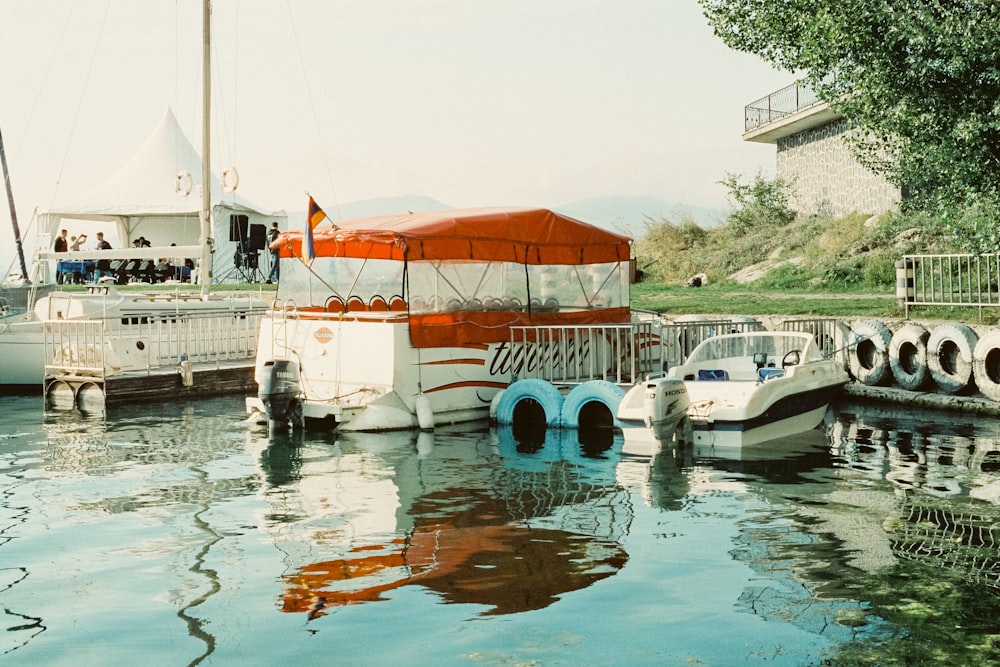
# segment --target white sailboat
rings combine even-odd
[[[220,188],[211,171],[210,152],[211,81],[210,76],[211,2],[203,1],[203,119],[201,156],[197,155],[180,132],[172,113],[168,111],[150,138],[131,161],[110,180],[105,190],[129,201],[112,201],[99,190],[91,204],[57,208],[43,214],[31,282],[36,285],[50,283],[48,268],[55,261],[170,259],[172,263],[183,263],[185,258],[198,258],[192,276],[200,290],[179,284],[171,291],[144,292],[119,290],[111,283],[89,285],[86,292],[57,290],[30,303],[25,313],[0,318],[0,391],[35,390],[42,385],[46,363],[51,364],[53,349],[45,350],[45,331],[47,322],[102,322],[100,341],[72,341],[72,350],[63,345],[56,351],[67,364],[80,359],[92,370],[96,360],[103,373],[115,373],[145,367],[176,364],[181,358],[191,358],[187,347],[207,344],[184,333],[194,330],[183,325],[186,318],[212,319],[211,345],[219,346],[218,331],[231,322],[242,330],[247,323],[270,306],[266,300],[244,295],[210,293],[220,259],[214,252],[220,246],[227,249],[245,242],[243,238],[216,243],[217,227],[213,219],[213,186]],[[147,237],[154,246],[51,253],[51,239],[67,218],[104,222],[117,228],[119,238]],[[216,208],[214,213],[242,217],[241,235],[252,219],[282,219],[284,214],[268,215],[231,196],[225,207]],[[176,161],[156,160],[165,145],[176,157],[178,145],[186,145],[178,171]],[[201,185],[192,188],[189,167],[200,170]],[[254,351],[243,346],[232,353],[253,359]],[[185,221],[197,221],[197,228],[185,231]]]

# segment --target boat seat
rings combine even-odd
[[[698,374],[698,381],[727,381],[730,379],[727,371],[723,369],[699,369]]]
[[[358,295],[353,295],[348,298],[346,304],[348,312],[355,312],[366,311],[367,307],[364,301]]]
[[[404,312],[407,310],[407,306],[406,301],[400,295],[395,295],[389,298],[388,306],[389,310],[395,312]]]
[[[368,306],[368,311],[379,312],[386,312],[390,309],[384,297],[379,295],[375,295],[370,300]]]
[[[336,295],[332,295],[325,301],[325,308],[326,312],[335,313],[342,313],[346,311],[346,307],[343,299]]]
[[[782,377],[785,375],[785,370],[777,368],[766,367],[758,369],[758,378],[760,382],[764,382]]]

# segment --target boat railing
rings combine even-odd
[[[663,370],[658,324],[650,322],[641,323],[594,325],[515,326],[510,328],[510,357],[511,379],[536,378],[555,383],[580,383],[590,380],[601,379],[620,384],[631,384],[648,374]]]
[[[148,372],[158,368],[176,366],[185,360],[194,363],[253,360],[256,354],[257,333],[266,309],[252,308],[244,311],[221,310],[192,313],[162,313],[89,320],[48,320],[43,323],[43,345],[46,375],[87,375],[101,378],[125,372]]]

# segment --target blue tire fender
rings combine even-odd
[[[595,402],[600,403],[607,407],[614,421],[615,428],[622,428],[617,416],[619,406],[625,395],[625,390],[613,383],[603,380],[591,380],[578,385],[571,390],[563,402],[561,414],[561,425],[566,428],[579,428],[579,417],[581,409],[589,403]]]
[[[550,427],[556,427],[560,426],[563,403],[563,396],[555,386],[543,380],[531,378],[516,381],[508,386],[503,392],[496,405],[496,421],[500,424],[513,425],[515,407],[523,400],[529,399],[537,402],[544,411],[546,425]]]

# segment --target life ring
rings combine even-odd
[[[904,389],[918,391],[927,387],[931,380],[927,364],[927,342],[930,334],[922,325],[912,323],[903,326],[892,335],[889,348],[889,356],[891,371],[898,385]]]
[[[853,325],[851,332],[851,352],[849,360],[851,373],[854,378],[865,385],[874,386],[885,384],[891,376],[888,350],[892,335],[888,327],[884,324],[875,320],[867,320]]]
[[[190,172],[183,170],[176,173],[175,186],[175,191],[182,196],[188,196],[191,192],[193,188],[193,178]]]
[[[526,411],[518,409],[519,404],[526,400],[534,402],[541,408],[544,424],[548,427],[558,427],[560,423],[563,403],[563,396],[555,386],[548,382],[534,378],[529,378],[516,381],[508,386],[503,392],[496,405],[496,419],[499,424],[515,425],[515,418],[528,419],[533,421],[537,419],[537,415],[532,415],[530,410]]]
[[[981,393],[994,401],[1000,401],[1000,330],[991,330],[979,339],[974,349],[973,356],[973,368],[975,381]]]
[[[239,175],[235,166],[226,167],[222,172],[222,182],[221,186],[224,193],[231,194],[237,190],[239,183]]]
[[[931,331],[927,344],[927,364],[931,377],[941,391],[948,394],[961,394],[971,389],[973,381],[973,368],[974,352],[978,339],[977,334],[967,325],[955,322],[938,325]]]
[[[621,429],[621,424],[617,417],[618,408],[625,395],[625,390],[613,383],[603,380],[591,380],[575,386],[564,399],[561,411],[561,423],[564,428],[578,428],[599,425],[593,423],[595,419],[584,410],[589,403],[597,403],[604,406],[610,413],[613,427]]]

